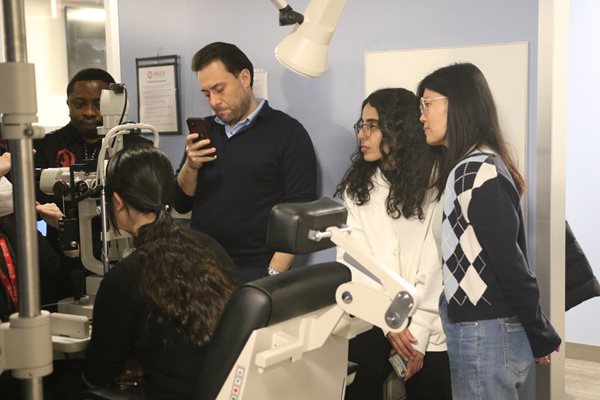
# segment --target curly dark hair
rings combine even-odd
[[[112,199],[114,193],[118,193],[127,206],[141,212],[157,214],[153,222],[140,227],[134,237],[135,251],[141,275],[140,290],[148,305],[147,320],[149,329],[158,329],[164,333],[173,332],[194,344],[205,345],[212,334],[226,303],[237,285],[233,264],[223,249],[210,237],[202,235],[174,222],[169,212],[169,206],[173,203],[175,183],[174,173],[169,159],[157,149],[148,145],[126,147],[109,160],[106,177],[106,197]],[[108,201],[108,215],[114,228],[116,224],[112,201]]]
[[[390,184],[390,189],[386,203],[387,214],[394,219],[415,216],[421,219],[424,218],[422,206],[429,188],[437,157],[437,150],[427,145],[420,120],[419,99],[411,91],[401,88],[387,88],[378,90],[369,95],[362,103],[361,112],[368,103],[377,110],[382,138],[380,149],[383,156],[380,160],[371,162],[365,160],[359,147],[351,156],[352,164],[336,189],[335,196],[348,196],[360,206],[370,201],[370,191],[374,188],[371,178],[379,166]]]
[[[148,298],[149,310],[147,317],[151,327],[168,327],[161,330],[168,332],[172,329],[180,337],[184,337],[191,343],[201,346],[208,342],[219,320],[226,303],[237,286],[233,271],[233,264],[224,251],[218,252],[209,242],[199,245],[197,234],[180,225],[168,222],[171,218],[166,211],[161,211],[163,221],[147,225],[141,228],[136,237],[136,251],[143,271],[140,290]]]

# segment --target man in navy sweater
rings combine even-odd
[[[288,270],[294,255],[269,250],[265,243],[269,214],[274,205],[287,202],[308,202],[316,199],[316,156],[309,135],[299,122],[283,112],[271,108],[266,100],[256,99],[252,91],[253,79],[253,66],[245,54],[233,44],[218,42],[205,46],[194,55],[191,69],[196,72],[200,87],[215,115],[207,118],[209,138],[194,142],[198,137],[196,131],[188,135],[185,152],[177,177],[175,209],[183,213],[192,210],[191,227],[214,237],[227,251],[234,261],[244,282]]]

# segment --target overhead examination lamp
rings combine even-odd
[[[272,3],[280,10],[279,21],[280,25],[295,25],[294,30],[281,41],[275,50],[276,59],[287,68],[298,74],[309,77],[320,77],[327,71],[327,65],[329,44],[347,0],[311,0],[303,15],[293,10],[285,0],[272,0]]]

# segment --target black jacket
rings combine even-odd
[[[565,283],[566,287],[565,302],[565,311],[589,299],[600,295],[600,284],[594,275],[591,267],[582,249],[579,245],[570,228],[568,222],[566,222],[565,248]]]

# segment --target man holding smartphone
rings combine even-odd
[[[199,138],[198,132],[190,132],[187,138],[185,152],[177,177],[175,209],[182,213],[192,210],[191,227],[214,237],[226,249],[238,268],[241,279],[247,281],[288,270],[294,255],[270,251],[265,243],[269,214],[274,205],[287,202],[308,202],[316,199],[316,156],[309,135],[299,122],[283,112],[271,108],[266,100],[256,98],[252,92],[253,78],[253,65],[244,53],[233,44],[215,42],[204,47],[195,54],[192,61],[192,70],[196,72],[200,87],[215,115],[205,118],[208,139],[194,140]]]

